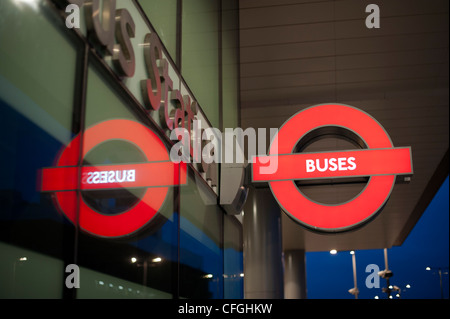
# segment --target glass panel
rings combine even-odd
[[[67,30],[58,17],[54,17],[45,2],[36,1],[32,2],[5,0],[0,2],[0,151],[2,155],[0,159],[0,252],[1,259],[0,278],[0,298],[61,298],[64,285],[63,281],[64,273],[63,261],[66,254],[73,254],[71,247],[67,246],[67,238],[74,235],[74,227],[55,209],[53,192],[42,192],[42,169],[54,166],[62,149],[66,147],[73,137],[72,130],[75,73],[77,52],[75,46],[64,34]]]
[[[180,248],[180,296],[183,298],[223,298],[223,265],[222,242],[221,237],[223,227],[222,222],[223,213],[216,204],[216,198],[208,188],[200,181],[200,177],[191,175],[188,179],[188,185],[182,186],[181,191]]]
[[[76,53],[73,47],[56,26],[60,22],[50,18],[47,6],[38,6],[38,2],[31,3],[8,0],[0,2],[0,32],[1,44],[0,48],[1,60],[0,68],[2,97],[4,101],[13,104],[18,112],[32,121],[43,130],[58,139],[67,142],[70,138],[70,129],[72,121],[72,100],[75,77],[75,59]],[[36,105],[26,105],[32,102]],[[50,122],[46,121],[51,118]]]
[[[61,259],[56,258],[17,246],[10,245],[0,242],[0,249],[2,262],[0,264],[0,298],[26,298],[53,299],[62,297],[63,284],[62,281],[62,271],[65,265]]]
[[[243,261],[243,239],[242,224],[233,216],[229,216],[225,215],[224,218],[224,299],[243,299],[244,280]]]
[[[182,26],[182,74],[213,127],[219,128],[219,19],[219,1],[215,0],[190,0],[188,1],[183,1]]]
[[[120,96],[120,88],[109,82],[109,78],[101,72],[99,67],[89,66],[86,111],[86,127],[83,144],[84,166],[89,168],[94,167],[93,174],[81,177],[86,188],[82,193],[83,202],[81,206],[78,260],[80,267],[81,282],[77,294],[77,298],[171,298],[177,266],[178,238],[178,216],[173,211],[173,194],[172,187],[149,187],[141,185],[130,188],[127,183],[138,181],[141,177],[140,165],[150,162],[165,160],[160,156],[165,156],[169,161],[168,148],[131,108],[126,100]]]
[[[140,0],[139,3],[150,21],[155,30],[171,56],[175,59],[176,53],[176,31],[177,9],[177,0]]]
[[[237,0],[229,0],[225,1],[222,1],[222,82],[223,110],[223,128],[234,128],[240,126],[239,119],[239,62],[238,58],[239,42],[239,5]]]
[[[74,44],[69,41],[64,34],[66,30],[57,18],[53,17],[46,5],[39,2],[23,2],[6,0],[0,2],[0,108],[0,168],[0,253],[2,261],[0,271],[0,298],[61,298],[63,289],[64,257],[67,252],[67,236],[73,235],[73,227],[55,208],[52,201],[53,195],[48,192],[41,192],[42,168],[54,166],[59,153],[72,139],[72,122],[76,57],[77,53]]]

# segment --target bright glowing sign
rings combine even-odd
[[[252,167],[252,174],[253,182],[268,182],[273,194],[284,211],[299,223],[311,229],[327,232],[339,232],[355,228],[371,220],[381,209],[389,198],[397,175],[411,175],[413,172],[410,147],[395,148],[385,130],[378,122],[365,112],[350,106],[338,104],[325,104],[308,108],[296,114],[283,124],[271,145],[268,156],[261,156],[255,157]],[[333,205],[320,204],[307,198],[296,186],[295,180],[310,179],[356,177],[364,177],[370,176],[368,183],[362,192],[353,199],[343,204]],[[345,130],[356,136],[368,148],[364,149],[332,152],[304,153],[295,153],[296,146],[303,138],[321,135],[325,131],[341,135]],[[271,156],[276,156],[278,161],[278,168],[274,173],[266,174],[262,171]]]
[[[58,206],[65,215],[74,223],[78,222],[82,229],[92,234],[103,237],[119,237],[134,233],[149,223],[156,215],[162,206],[168,193],[168,187],[187,183],[186,163],[174,163],[170,161],[168,152],[161,140],[150,129],[139,123],[129,120],[110,120],[96,125],[86,130],[83,135],[77,135],[62,152],[55,167],[42,169],[42,177],[41,192],[55,192]],[[147,159],[145,163],[85,166],[79,166],[79,159],[78,154],[81,142],[83,142],[82,158],[96,146],[106,141],[118,139],[130,142],[140,149]],[[138,187],[147,188],[137,204],[121,214],[111,215],[106,215],[91,208],[75,191],[133,188]],[[79,216],[77,216],[77,206],[79,206]]]
[[[253,176],[253,181],[257,182],[265,181],[310,179],[344,177],[353,177],[383,175],[396,174],[410,174],[412,170],[410,158],[410,148],[392,148],[390,149],[358,150],[333,152],[313,153],[303,153],[278,155],[278,167],[277,171],[269,176],[266,174],[261,174],[258,169]],[[260,156],[256,158],[255,168],[267,163],[267,156]]]

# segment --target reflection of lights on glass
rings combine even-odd
[[[16,5],[22,8],[24,4],[30,7],[34,10],[37,11],[38,9],[38,4],[40,0],[15,0],[13,1],[17,4]]]
[[[211,274],[207,274],[203,276],[203,278],[207,278],[208,279],[213,278],[213,275]]]
[[[152,262],[153,262],[157,263],[162,261],[162,258],[158,257],[153,259],[152,258]]]
[[[27,257],[20,257],[19,260],[22,261],[27,261]]]
[[[244,273],[240,273],[240,277],[244,277]]]
[[[135,263],[137,260],[137,258],[133,257],[131,259],[131,263]]]
[[[103,281],[99,281],[100,286],[101,285],[104,285],[104,282]]]
[[[330,254],[334,255],[337,254],[337,250],[336,249],[332,249],[331,251],[330,249]]]

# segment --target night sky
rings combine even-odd
[[[400,297],[404,299],[441,299],[441,292],[438,271],[432,268],[442,267],[443,298],[449,299],[449,277],[448,273],[449,259],[449,180],[448,176],[432,201],[402,245],[388,249],[388,257],[389,269],[393,271],[394,275],[390,280],[390,284],[398,286],[401,290]],[[306,254],[307,278],[307,299],[354,299],[354,296],[348,293],[348,289],[353,288],[353,281],[352,258],[349,251],[340,251],[333,256],[328,252],[310,252]],[[374,299],[376,295],[380,299],[386,299],[387,295],[380,290],[386,286],[386,280],[380,278],[380,288],[366,288],[366,279],[371,273],[365,271],[368,264],[376,264],[381,270],[385,269],[383,248],[378,250],[356,250],[357,285],[360,292],[359,299]],[[396,291],[393,295],[393,299],[398,299]],[[428,272],[425,267],[432,267]]]

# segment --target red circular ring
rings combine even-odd
[[[79,207],[78,225],[85,231],[103,237],[119,237],[131,234],[146,225],[157,213],[163,204],[168,192],[168,187],[153,187],[147,189],[138,203],[126,211],[116,215],[104,215],[97,212],[87,205],[82,198],[76,191],[65,191],[56,193],[56,200],[61,210],[73,223],[77,223],[77,205]],[[119,139],[134,143],[143,153],[149,161],[164,161],[169,160],[169,155],[164,145],[155,133],[145,126],[137,122],[130,120],[117,119],[103,122],[86,129],[84,133],[76,136],[65,148],[58,160],[57,166],[78,166],[78,155],[81,138],[83,137],[83,146],[82,159],[93,148],[103,142],[115,139]],[[79,197],[79,205],[76,204]]]
[[[385,176],[372,176],[364,189],[354,198],[346,203],[335,205],[327,205],[312,201],[301,193],[293,181],[270,181],[269,186],[282,209],[296,221],[310,229],[326,232],[339,232],[352,229],[365,223],[377,215],[389,197],[395,182],[395,174]],[[288,154],[292,153],[296,145],[307,133],[324,126],[338,126],[352,131],[361,137],[369,149],[374,148],[393,148],[390,138],[382,126],[368,114],[351,106],[340,104],[322,104],[307,108],[297,113],[284,123],[275,137],[276,142],[271,144],[269,154]]]

